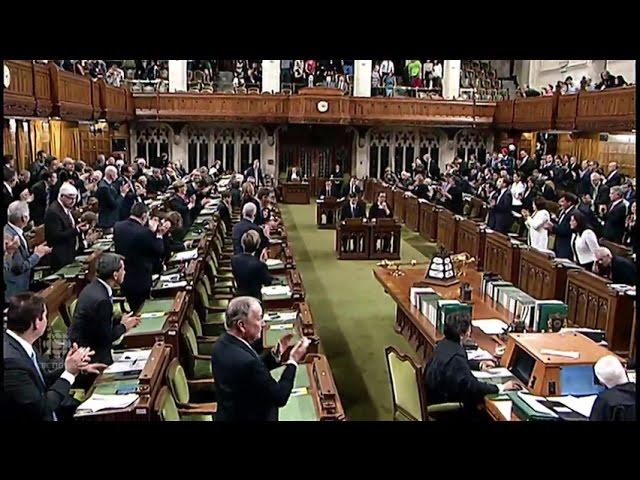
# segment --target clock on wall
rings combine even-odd
[[[317,109],[320,113],[324,113],[328,111],[329,105],[327,101],[319,101],[317,104]]]
[[[11,79],[11,75],[9,67],[6,65],[4,65],[4,88],[8,88],[10,84]]]

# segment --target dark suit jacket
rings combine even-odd
[[[15,188],[13,188],[11,193],[7,188],[3,182],[2,190],[3,188],[2,195],[2,209],[3,215],[6,215],[7,210],[9,205],[14,201],[13,194],[14,190],[15,192]]]
[[[76,243],[79,232],[73,225],[70,219],[59,202],[54,200],[50,205],[45,214],[44,225],[45,223],[45,239],[49,247],[53,247],[50,256],[50,264],[54,271],[73,262],[76,254]]]
[[[413,188],[412,192],[417,198],[424,199],[429,199],[429,189],[427,185],[423,184],[418,184],[420,185],[417,185]]]
[[[508,188],[500,198],[500,192],[496,192],[495,197],[500,199],[492,209],[491,208],[493,214],[489,217],[493,224],[489,223],[489,228],[504,234],[509,233],[513,222],[512,207],[512,196],[510,191]]]
[[[237,284],[237,291],[236,295],[240,296],[247,295],[262,300],[261,291],[261,286],[272,284],[272,278],[269,273],[267,265],[255,256],[250,254],[242,253],[233,256],[231,260],[231,266],[233,274]]]
[[[636,264],[629,259],[616,255],[612,255],[611,272],[611,279],[613,283],[617,283],[629,285],[636,285],[637,281],[637,271]]]
[[[297,170],[296,172],[297,176],[297,180],[295,181],[303,181],[301,180],[305,177],[304,176],[301,170]],[[287,181],[290,182],[292,181],[292,172],[290,169],[287,174]]]
[[[169,200],[169,205],[170,209],[177,212],[181,214],[183,221],[183,230],[185,231],[189,229],[195,219],[198,215],[202,208],[198,203],[191,209],[188,208],[188,203],[181,197],[177,195],[173,195]]]
[[[626,208],[623,201],[621,201],[608,211],[605,217],[604,234],[604,238],[610,241],[621,244],[625,232]]]
[[[610,204],[609,192],[610,188],[603,184],[598,185],[597,191],[590,183],[590,188],[588,192],[597,208],[600,205],[606,205]]]
[[[164,177],[158,179],[154,176],[149,176],[147,184],[147,192],[152,193],[164,192],[168,188],[169,184]]]
[[[351,186],[350,182],[346,183],[342,186],[342,190],[340,194],[341,197],[348,197],[352,190],[351,191]],[[354,192],[357,194],[361,194],[362,190],[359,185],[356,184],[354,188]]]
[[[241,238],[247,231],[252,230],[257,231],[261,239],[261,244],[254,255],[260,256],[264,248],[268,247],[269,242],[261,228],[252,222],[244,218],[242,218],[239,222],[234,225],[232,232],[232,239],[234,254],[235,255],[242,253],[243,251],[241,244]]]
[[[126,329],[120,322],[119,318],[113,318],[113,305],[106,288],[99,280],[95,279],[85,286],[78,298],[69,332],[69,339],[82,347],[91,347],[95,352],[91,362],[109,364],[113,363],[111,352],[112,343],[125,333]]]
[[[440,169],[438,163],[435,159],[431,159],[425,166],[425,169],[426,173],[430,178],[435,179],[439,179],[440,177]]]
[[[227,205],[222,202],[220,202],[217,207],[217,211],[219,214],[222,221],[224,222],[227,232],[231,232],[233,227],[231,216],[231,213]]]
[[[99,204],[98,221],[97,226],[101,228],[112,228],[119,219],[121,205],[125,198],[120,194],[115,181],[110,185],[103,179],[99,182],[96,193]]]
[[[136,192],[135,187],[135,181],[124,176],[122,176],[115,181],[113,185],[118,193],[120,189],[124,184],[129,184],[130,188],[124,197],[119,196],[123,199],[121,200],[119,208],[118,221],[126,219],[130,214],[131,209],[135,202],[142,201]]]
[[[17,341],[6,333],[4,333],[3,347],[4,381],[1,408],[3,421],[20,422],[37,422],[53,420],[53,412],[61,406],[69,398],[70,382],[59,377],[65,370],[61,369],[47,374],[41,367],[44,383],[32,362],[23,348]]]
[[[622,178],[619,172],[617,170],[609,179],[607,174],[607,179],[605,180],[605,184],[609,187],[621,185],[622,183]]]
[[[150,291],[152,283],[151,277],[155,260],[164,256],[164,242],[162,238],[157,238],[155,234],[135,220],[130,218],[117,223],[114,228],[114,242],[116,253],[123,255],[125,259],[125,276],[122,286],[123,291],[133,293],[146,294]]]
[[[444,206],[455,214],[459,215],[463,215],[463,201],[462,190],[458,187],[452,186],[454,187],[450,187],[447,193],[453,198],[449,199],[445,199]]]
[[[327,194],[326,186],[324,184],[318,192],[318,197],[324,196],[326,198],[327,196],[337,198],[339,193],[337,185],[336,185],[332,183],[330,189],[330,193],[328,196]]]
[[[564,216],[560,213],[559,218],[560,222],[556,224],[551,231],[556,237],[554,249],[557,258],[573,259],[573,255],[571,245],[572,231],[570,227],[570,218],[572,213],[577,209],[573,205]]]
[[[354,214],[352,214],[351,206],[350,202],[344,204],[341,208],[341,219],[352,218],[364,218],[366,215],[366,206],[363,201],[359,200],[356,204],[354,208]]]
[[[536,167],[535,161],[529,156],[527,156],[523,162],[521,164],[519,170],[523,172],[525,177],[525,179],[529,177],[533,172],[533,171]]]
[[[264,180],[263,171],[261,167],[259,167],[257,174],[257,178],[256,176],[256,172],[253,167],[254,166],[250,166],[245,172],[245,180],[247,177],[251,177],[255,178],[256,182],[256,186],[264,186],[265,184]]]
[[[427,393],[427,403],[432,404],[454,402],[461,402],[470,407],[474,406],[483,401],[485,395],[499,392],[497,386],[477,380],[471,372],[472,367],[476,370],[479,362],[470,362],[462,345],[446,338],[436,344],[432,357],[427,366],[425,374],[425,381]]]
[[[49,204],[56,200],[53,194],[53,187],[48,187],[48,192],[44,181],[39,181],[30,189],[34,197],[33,201],[29,204],[30,212],[30,216],[36,226],[44,223],[44,218],[47,205],[47,195],[49,198]]]
[[[279,381],[274,380],[269,371],[279,365],[268,350],[259,356],[251,347],[232,335],[224,333],[214,345],[212,351],[212,370],[216,388],[218,409],[215,417],[215,421],[278,421],[278,408],[286,405],[293,387],[296,369],[292,364],[286,366]],[[303,365],[296,368],[305,368]]]
[[[594,403],[589,420],[592,421],[636,421],[636,383],[629,382],[624,384],[616,386],[599,393]]]
[[[393,211],[391,207],[387,204],[387,208],[389,209],[389,215],[387,215],[384,209],[379,208],[377,201],[370,206],[368,219],[381,218],[393,218]]]

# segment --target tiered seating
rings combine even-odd
[[[496,70],[492,68],[490,63],[473,60],[463,60],[462,64],[460,81],[461,95],[465,98],[488,101],[496,101],[503,100],[508,98],[508,91],[504,88],[501,80],[497,78],[497,74]]]

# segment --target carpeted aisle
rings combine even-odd
[[[394,332],[395,304],[374,277],[372,271],[376,261],[338,261],[334,252],[335,230],[319,230],[315,223],[315,203],[313,199],[310,205],[280,205],[289,236],[290,244],[303,279],[307,300],[310,305],[324,352],[328,357],[347,416],[349,420],[391,420],[391,394],[383,348],[392,344],[405,352],[411,352],[409,345],[402,337]],[[402,229],[401,259],[422,261],[434,251],[434,244],[429,244],[416,233]]]

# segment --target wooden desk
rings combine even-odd
[[[437,238],[438,220],[438,213],[441,209],[436,204],[426,201],[421,201],[419,213],[420,215],[419,231],[421,236],[426,240],[430,242],[435,242]]]
[[[35,227],[31,230],[24,233],[24,236],[30,249],[33,250],[37,245],[42,244],[45,240],[44,228],[44,224]]]
[[[165,381],[166,369],[172,357],[171,347],[163,342],[157,342],[151,346],[151,352],[147,361],[137,380],[137,392],[139,397],[131,406],[121,409],[112,409],[100,411],[93,413],[76,413],[73,418],[77,421],[152,421],[157,420],[153,413],[153,406],[157,395]],[[96,380],[87,395],[87,399],[96,390],[115,388],[115,383],[118,379],[117,375],[111,375],[102,373]]]
[[[457,245],[456,245],[458,225],[458,221],[454,213],[444,208],[438,212],[438,217],[437,221],[438,225],[437,232],[437,244],[442,245],[451,253],[457,252]]]
[[[423,280],[426,271],[425,267],[404,269],[405,276],[393,277],[392,272],[382,267],[377,267],[372,271],[375,277],[396,303],[396,310],[395,331],[403,336],[413,347],[420,363],[424,365],[431,356],[435,343],[443,338],[434,325],[415,307],[411,303],[409,295],[412,284]],[[472,319],[493,318],[498,318],[509,324],[513,321],[513,314],[499,305],[494,306],[491,300],[482,298],[480,294],[481,273],[467,268],[464,281],[469,283],[473,290],[473,308]],[[472,337],[480,347],[494,355],[496,346],[505,344],[496,336],[490,336],[483,333],[480,329],[474,328],[472,332]],[[459,294],[459,284],[448,287],[433,286],[434,290],[445,299],[457,299]]]
[[[339,213],[341,208],[344,203],[344,199],[339,200],[333,196],[322,200],[316,200],[316,222],[319,229],[335,229],[339,221]]]
[[[282,336],[288,333],[293,333],[294,337],[291,344],[295,344],[299,338],[303,336],[310,337],[316,336],[316,331],[309,305],[305,302],[294,304],[292,308],[287,310],[270,310],[265,313],[265,325],[262,330],[262,341],[264,349],[270,349],[274,347]],[[274,318],[273,315],[281,315],[286,313],[295,314],[296,318],[292,321],[285,319]],[[318,344],[311,344],[307,353],[318,353]],[[291,324],[292,328],[283,328],[282,326]],[[283,362],[288,358],[288,352],[285,352],[285,356]],[[276,328],[271,328],[275,325],[279,326]]]
[[[418,232],[420,228],[420,204],[417,197],[410,195],[405,200],[405,218],[406,220],[405,225],[409,230],[413,231]]]
[[[517,286],[522,290],[536,299],[542,300],[552,299],[564,301],[567,283],[567,269],[562,264],[556,263],[550,255],[533,248],[526,248],[521,249],[518,281]]]
[[[370,223],[370,248],[369,259],[381,259],[400,260],[401,231],[401,225],[389,219],[376,219]]]
[[[484,271],[493,272],[499,274],[506,281],[512,282],[515,286],[518,282],[518,278],[520,259],[520,252],[521,250],[519,245],[514,245],[509,237],[498,232],[493,231],[491,232],[486,232],[486,237],[484,259]]]
[[[485,225],[468,218],[464,218],[458,222],[456,248],[456,253],[467,253],[476,259],[476,270],[483,270],[486,238],[485,229]]]
[[[341,260],[364,260],[369,259],[370,251],[370,242],[371,238],[370,227],[369,223],[365,223],[360,219],[347,219],[344,221],[340,222],[337,228],[336,233],[335,249],[337,254],[337,258]]]
[[[263,302],[265,310],[282,309],[291,309],[295,303],[304,301],[305,295],[305,291],[301,276],[297,269],[289,269],[280,274],[272,275],[276,280],[290,287],[291,294],[285,297],[276,296],[271,298],[263,294]]]
[[[393,191],[393,203],[392,210],[393,208],[394,217],[397,221],[401,223],[405,223],[406,199],[404,195],[406,192],[403,190],[396,187]]]
[[[576,269],[568,272],[567,280],[566,302],[568,306],[568,321],[575,326],[591,328],[604,330],[609,349],[621,356],[627,356],[629,352],[633,322],[634,297],[624,294],[619,294],[607,286],[612,282],[583,269]]]
[[[471,196],[464,199],[463,213],[465,217],[475,220],[479,222],[485,222],[487,216],[487,212],[488,208],[486,203],[481,199],[475,196]]]
[[[612,242],[603,238],[599,240],[600,246],[608,248],[612,254],[621,256],[627,258],[631,259],[633,253],[632,249],[626,246]]]
[[[309,183],[291,182],[286,182],[282,184],[282,202],[288,204],[308,204],[310,200]]]

